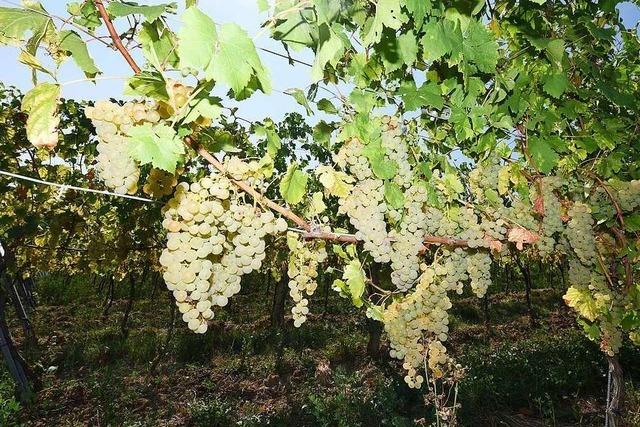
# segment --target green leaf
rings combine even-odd
[[[363,154],[369,161],[373,172],[375,176],[381,179],[391,179],[397,174],[397,163],[394,161],[385,159],[384,150],[379,139],[376,139],[365,146],[363,150]]]
[[[334,126],[328,123],[321,119],[313,128],[313,140],[318,144],[326,148],[331,148],[331,135],[334,130]]]
[[[414,26],[418,29],[421,27],[428,12],[432,10],[431,0],[404,0],[405,6],[410,15],[414,20],[415,24]]]
[[[208,128],[201,131],[199,135],[199,140],[208,151],[216,153],[220,152],[233,153],[241,152],[242,150],[238,148],[233,134],[224,130],[216,128]]]
[[[557,165],[559,158],[558,154],[551,148],[549,143],[538,137],[530,137],[528,143],[528,150],[532,160],[541,173],[548,173]]]
[[[397,36],[393,33],[387,35],[386,31],[378,50],[382,57],[385,69],[389,72],[399,69],[404,65],[411,65],[417,60],[418,46],[415,35],[411,32]]]
[[[463,54],[465,61],[473,63],[478,70],[482,72],[489,73],[495,72],[498,58],[498,45],[493,36],[480,21],[471,20],[464,35]]]
[[[164,170],[171,173],[175,173],[177,164],[182,160],[182,156],[185,152],[185,148],[183,143],[176,133],[174,129],[164,124],[160,124],[153,126],[149,123],[139,126],[135,126],[129,129],[127,141],[129,145],[129,154],[143,165],[151,163],[153,167]]]
[[[391,181],[387,181],[384,185],[384,197],[386,201],[392,208],[396,209],[400,209],[404,207],[405,200],[404,195],[401,188],[395,183]]]
[[[308,100],[305,94],[301,89],[297,88],[293,88],[285,91],[285,93],[291,96],[295,99],[297,103],[305,108],[307,115],[311,116],[313,114],[313,110],[311,108]]]
[[[131,77],[130,77],[125,87],[124,91],[124,95],[150,97],[160,101],[168,101],[169,97],[166,86],[166,83],[162,75],[157,72],[143,71]]]
[[[376,13],[369,29],[364,36],[363,41],[366,46],[379,42],[381,40],[382,32],[385,27],[398,30],[407,19],[401,10],[400,0],[378,0],[376,3]]]
[[[178,46],[178,55],[180,59],[180,67],[189,69],[202,70],[209,66],[212,60],[217,40],[217,33],[215,25],[209,16],[200,11],[195,5],[185,10],[182,16],[183,25],[178,34],[179,41]]]
[[[52,25],[51,19],[46,15],[35,10],[19,8],[14,8],[0,7],[0,43],[11,44],[18,45],[27,40],[26,36],[29,32],[33,34],[43,31],[41,30],[48,25]]]
[[[281,139],[276,130],[272,121],[270,120],[265,120],[265,125],[256,125],[254,128],[254,133],[259,137],[265,137],[267,141],[267,153],[274,159],[276,159],[278,152],[282,146]]]
[[[554,97],[558,98],[568,89],[569,85],[569,81],[565,73],[560,72],[558,73],[554,73],[546,76],[544,80],[543,88],[545,92]]]
[[[110,16],[115,17],[121,17],[133,14],[139,14],[144,16],[147,21],[151,22],[156,20],[166,12],[174,13],[177,7],[177,3],[173,3],[154,5],[141,5],[134,2],[114,1],[110,1],[107,7],[107,10]]]
[[[176,50],[178,43],[176,36],[161,20],[157,20],[151,23],[144,22],[138,34],[138,39],[142,47],[143,53],[146,59],[158,69],[162,71],[168,64],[172,67],[177,67],[179,63],[178,55]]]
[[[41,64],[37,57],[26,51],[22,50],[18,58],[18,61],[30,67],[35,71],[36,70],[47,74],[53,77],[53,74]],[[35,79],[34,82],[35,84]]]
[[[454,197],[460,194],[464,191],[464,186],[460,180],[459,176],[453,171],[449,171],[444,174],[442,181],[445,191],[449,197]]]
[[[87,77],[92,78],[96,76],[100,71],[97,67],[94,61],[89,54],[86,43],[82,39],[75,31],[67,30],[59,33],[60,44],[60,48],[70,53],[73,59]]]
[[[640,231],[640,213],[632,213],[634,214],[626,215],[624,220],[625,226],[625,230],[626,230],[630,232],[636,232]]]
[[[338,110],[331,101],[325,98],[321,98],[317,103],[317,108],[320,110],[325,112],[329,114],[338,114]]]
[[[318,23],[320,24],[325,23],[330,25],[335,19],[338,15],[340,11],[341,6],[341,2],[338,0],[314,0],[315,9],[318,17]]]
[[[300,203],[303,199],[306,193],[306,188],[308,179],[308,175],[304,172],[300,170],[296,162],[293,162],[289,167],[281,182],[279,187],[280,193],[285,201],[293,205]]]
[[[546,44],[546,49],[547,55],[552,64],[561,69],[562,67],[562,63],[565,53],[565,48],[564,41],[560,39],[555,39]]]
[[[252,76],[255,75],[262,91],[268,94],[271,90],[271,82],[267,71],[262,64],[252,40],[244,30],[235,23],[223,24],[219,31],[217,49],[209,65],[205,71],[207,78],[228,84],[235,93],[241,92],[250,82]]]
[[[73,22],[83,27],[87,28],[88,32],[92,32],[103,24],[97,9],[92,2],[85,1],[81,3],[77,2],[68,3],[67,10],[73,17]]]
[[[188,112],[182,121],[183,124],[191,123],[202,117],[203,118],[213,120],[219,117],[221,113],[222,107],[220,103],[221,99],[217,97],[211,97],[207,92],[201,92],[201,94],[195,97],[189,104],[189,108]]]
[[[444,105],[444,101],[440,91],[440,85],[434,82],[424,83],[420,88],[416,88],[416,84],[413,80],[409,80],[402,83],[397,92],[402,99],[406,111],[412,111],[422,107],[431,107],[437,109],[442,109]]]
[[[457,63],[461,58],[463,50],[463,36],[460,27],[453,21],[441,18],[437,19],[434,18],[426,23],[424,27],[425,34],[422,40],[425,61],[434,61],[438,60],[446,55],[450,57],[453,63]]]
[[[330,29],[326,29],[326,25],[324,25],[325,31],[328,32],[328,38],[321,41],[315,55],[315,60],[311,72],[311,77],[313,81],[318,81],[323,79],[324,75],[324,69],[328,63],[332,65],[335,65],[344,52],[344,46],[342,40]]]
[[[60,94],[60,85],[49,83],[43,83],[36,86],[24,95],[22,102],[21,109],[28,114],[26,128],[27,138],[34,146],[38,147],[42,146],[52,148],[57,144],[58,138],[58,127],[60,119],[57,113]]]
[[[363,305],[362,296],[364,294],[365,286],[365,277],[360,262],[356,259],[351,261],[344,267],[343,278],[348,288],[348,291],[354,305],[359,308]]]

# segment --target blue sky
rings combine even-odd
[[[239,116],[251,120],[259,120],[268,116],[277,121],[283,117],[286,112],[297,111],[304,114],[304,109],[289,96],[281,93],[290,88],[306,88],[311,83],[310,69],[303,65],[290,66],[287,60],[262,51],[258,52],[272,76],[274,92],[268,96],[258,93],[248,101],[239,104]],[[200,0],[199,5],[216,23],[235,22],[245,29],[251,37],[260,36],[253,40],[257,46],[280,52],[285,52],[279,43],[269,39],[267,31],[260,31],[260,26],[266,17],[266,13],[260,14],[255,0]],[[102,99],[110,97],[121,97],[124,79],[100,80],[95,83],[86,82],[64,85],[63,96],[78,99]],[[25,91],[32,86],[29,69],[17,61],[18,49],[10,47],[0,47],[0,57],[4,63],[0,70],[0,81],[8,85],[13,85]],[[124,60],[116,53],[94,41],[90,45],[90,51],[99,68],[103,71],[103,76],[116,77],[125,77],[132,74]],[[626,27],[637,26],[640,19],[640,8],[632,3],[626,2],[619,5]],[[58,81],[67,82],[81,79],[85,77],[70,59],[58,71]],[[65,7],[67,1],[55,0],[45,0],[41,2],[50,13],[65,17],[68,16]],[[311,51],[292,54],[297,58],[309,62],[313,61]],[[176,29],[180,26],[179,15],[169,18],[169,24]],[[1,6],[15,6],[19,0],[0,0]],[[140,1],[140,3],[160,3],[157,1]],[[323,92],[322,96],[329,95]],[[104,28],[98,31],[104,32]]]

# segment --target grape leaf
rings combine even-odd
[[[176,50],[178,43],[176,36],[161,20],[157,20],[151,23],[144,22],[138,36],[145,58],[157,68],[162,70],[166,64],[176,68],[179,63],[179,59]]]
[[[158,72],[142,71],[142,72],[132,76],[128,80],[124,90],[124,94],[133,96],[140,95],[146,97],[150,97],[162,101],[168,101],[169,97],[166,86],[166,83],[162,75]]]
[[[177,7],[177,3],[173,3],[154,5],[141,5],[134,2],[114,1],[110,1],[107,7],[107,10],[110,16],[115,17],[121,17],[133,14],[138,14],[143,15],[148,22],[154,21],[160,17],[165,12],[175,13]]]
[[[315,173],[318,177],[320,182],[329,194],[342,198],[348,196],[351,190],[353,181],[353,177],[341,171],[334,170],[331,166],[322,165],[316,168]]]
[[[593,322],[598,316],[598,308],[595,300],[593,299],[589,290],[581,287],[571,286],[563,297],[564,301],[568,306],[573,308],[583,317]]]
[[[337,109],[332,102],[325,98],[321,98],[317,103],[317,108],[320,110],[325,112],[329,114],[338,114],[338,110]]]
[[[16,8],[0,7],[0,43],[11,44],[19,44],[26,40],[25,35],[29,32],[33,34],[40,32],[45,26],[51,25],[51,20],[47,15],[31,9]]]
[[[546,49],[547,56],[553,65],[560,69],[562,68],[562,62],[564,58],[565,52],[565,47],[563,39],[555,39],[547,43],[545,50]]]
[[[424,55],[424,59],[428,61],[435,61],[447,55],[451,58],[451,63],[456,63],[460,61],[463,50],[463,36],[460,27],[453,21],[446,19],[432,19],[424,25],[425,34],[422,40]]]
[[[308,178],[307,174],[298,168],[297,162],[293,162],[289,167],[279,186],[280,192],[284,200],[290,204],[297,204],[301,202],[306,193],[306,189]]]
[[[24,95],[22,102],[21,110],[29,114],[27,121],[26,130],[28,140],[36,147],[45,147],[52,148],[57,145],[58,137],[58,133],[57,128],[61,118],[57,115],[59,96],[60,98],[60,85],[49,83],[40,83]]]
[[[397,174],[397,163],[394,161],[385,159],[384,152],[380,139],[375,139],[367,144],[364,148],[362,154],[368,159],[375,176],[381,179],[391,179]]]
[[[77,64],[87,77],[92,78],[96,76],[100,71],[97,67],[94,61],[89,54],[86,43],[82,39],[75,31],[67,30],[59,33],[60,44],[60,48],[70,53],[76,64]]]
[[[404,195],[400,187],[395,183],[391,181],[387,181],[384,185],[384,197],[386,201],[392,208],[396,209],[400,209],[404,207],[405,200]]]
[[[201,96],[198,96],[189,103],[189,110],[182,122],[184,124],[193,122],[197,120],[201,117],[206,119],[213,120],[219,117],[221,113],[222,107],[220,103],[221,99],[216,97],[212,97],[205,93]]]
[[[402,34],[396,37],[395,33],[388,34],[385,32],[378,49],[382,57],[385,69],[389,72],[399,69],[404,65],[411,65],[417,60],[418,46],[415,35],[411,32]]]
[[[558,98],[568,89],[569,85],[569,81],[565,73],[560,72],[550,74],[545,77],[543,87],[544,91],[553,97]]]
[[[164,170],[171,173],[175,172],[178,162],[180,162],[185,151],[184,145],[173,128],[163,124],[152,126],[149,122],[143,125],[132,127],[128,132],[129,154],[136,160],[143,164],[151,164],[156,168]]]
[[[364,294],[365,286],[365,276],[360,262],[356,259],[351,261],[344,267],[343,278],[348,288],[348,291],[354,305],[359,308],[363,305],[362,296]]]
[[[444,101],[440,92],[440,85],[434,82],[424,83],[420,88],[416,88],[416,84],[413,80],[409,80],[402,83],[397,92],[400,97],[402,98],[406,111],[412,111],[422,107],[431,107],[440,110],[444,105]]]
[[[205,71],[207,78],[227,83],[235,93],[241,92],[249,83],[254,74],[262,91],[268,94],[271,90],[271,84],[268,72],[263,66],[252,40],[244,30],[236,24],[232,23],[223,24],[219,31],[217,49],[209,65]]]
[[[364,36],[363,41],[365,45],[369,45],[380,42],[384,27],[396,30],[400,28],[407,18],[401,11],[400,0],[378,0],[376,3],[376,13],[370,28]]]
[[[478,70],[482,72],[489,73],[495,72],[498,58],[498,44],[492,35],[480,21],[471,20],[464,35],[463,54],[465,61],[473,63]]]
[[[38,58],[33,55],[27,51],[22,50],[18,58],[18,61],[30,67],[35,71],[35,70],[43,72],[53,77],[52,72],[45,68],[42,64],[38,59]],[[35,79],[34,82],[35,85]]]
[[[180,59],[180,67],[201,70],[209,66],[212,60],[217,40],[217,33],[215,25],[209,16],[200,11],[195,5],[185,10],[182,16],[183,25],[178,34],[179,41],[178,46],[178,55]]]
[[[429,0],[404,0],[405,6],[410,15],[414,20],[414,26],[418,29],[421,27],[427,14],[432,8],[431,1]]]
[[[285,91],[285,93],[291,96],[295,99],[297,103],[305,108],[307,115],[311,116],[313,114],[313,110],[311,108],[308,100],[305,94],[301,89],[297,88],[293,88]]]
[[[92,2],[74,2],[67,4],[67,12],[74,17],[73,22],[81,26],[86,28],[91,32],[102,25],[102,22],[98,11]]]
[[[335,34],[334,30],[330,29],[325,25],[320,28],[324,28],[323,33],[327,32],[329,34],[324,36],[325,38],[320,40],[316,53],[311,73],[312,80],[317,81],[322,79],[324,75],[324,69],[327,64],[335,65],[344,52],[344,46],[342,40]]]
[[[557,165],[559,158],[558,154],[554,151],[548,143],[541,138],[535,137],[530,137],[528,144],[528,151],[535,165],[541,173],[548,173]]]

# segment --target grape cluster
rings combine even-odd
[[[106,186],[121,194],[132,194],[136,192],[140,173],[139,167],[136,161],[129,155],[126,140],[127,131],[134,125],[146,122],[155,123],[160,120],[160,116],[154,105],[141,103],[128,103],[121,105],[107,101],[98,101],[94,107],[87,107],[85,111],[86,116],[91,119],[96,131],[98,142],[97,146],[96,169],[99,175],[104,181]]]
[[[617,182],[616,185],[617,189],[616,196],[621,209],[626,212],[635,212],[640,206],[640,180],[634,180],[626,182]]]
[[[565,228],[561,218],[561,213],[562,207],[558,198],[555,194],[554,191],[562,185],[562,181],[556,177],[545,177],[540,180],[539,186],[540,191],[532,191],[531,197],[534,202],[540,200],[542,201],[542,222],[540,225],[540,239],[536,242],[536,246],[540,255],[544,258],[553,255],[556,248],[556,237],[563,232]]]
[[[376,262],[383,263],[389,262],[391,253],[391,243],[388,238],[387,227],[384,215],[388,207],[384,201],[384,194],[383,183],[380,179],[368,178],[358,182],[352,189],[350,194],[343,198],[339,198],[339,213],[347,214],[351,223],[357,230],[356,237],[364,242],[363,246],[372,256]]]
[[[586,265],[594,265],[596,258],[596,248],[593,230],[594,221],[592,217],[590,208],[587,204],[580,202],[575,202],[568,210],[569,221],[565,230],[565,234],[573,250],[582,263]]]
[[[308,300],[305,296],[311,296],[317,288],[317,284],[316,279],[318,274],[317,270],[319,265],[327,259],[327,253],[325,247],[325,242],[320,240],[314,241],[306,241],[299,239],[297,233],[289,232],[287,236],[287,241],[290,252],[288,267],[288,271],[290,295],[295,303],[292,312],[295,327],[300,327],[306,320],[306,316],[309,312],[308,305]]]
[[[391,275],[392,282],[399,290],[409,290],[418,276],[419,266],[419,253],[422,248],[425,234],[424,225],[427,219],[424,210],[424,206],[427,200],[427,193],[425,187],[421,185],[412,185],[405,192],[405,210],[402,220],[399,225],[399,230],[392,230],[390,236],[393,241],[390,257],[392,270]]]
[[[228,298],[240,292],[241,276],[260,268],[265,257],[265,236],[286,231],[287,225],[283,218],[276,219],[272,213],[244,203],[235,192],[230,179],[216,173],[191,184],[181,183],[176,187],[173,198],[169,200],[163,209],[164,216],[163,225],[167,232],[167,245],[159,260],[164,269],[164,278],[168,288],[172,291],[184,320],[192,331],[206,333],[208,321],[214,316],[212,306],[226,306]]]
[[[333,159],[334,163],[344,170],[348,170],[358,181],[363,181],[374,176],[373,175],[368,159],[363,154],[364,145],[357,138],[353,138],[346,141],[337,153],[333,155]]]
[[[386,158],[394,162],[397,166],[397,172],[393,179],[400,187],[408,188],[411,184],[413,177],[413,172],[411,164],[409,162],[409,156],[407,144],[402,137],[402,132],[396,116],[383,116],[382,119],[381,145],[385,151]]]
[[[470,278],[470,285],[474,294],[479,298],[483,298],[491,282],[491,266],[492,260],[490,254],[486,251],[476,251],[467,255],[467,271]]]
[[[444,374],[442,367],[448,360],[445,347],[440,343],[448,338],[449,322],[447,310],[452,306],[447,294],[447,286],[438,272],[443,273],[441,266],[437,265],[428,266],[423,263],[420,267],[422,273],[413,292],[402,299],[393,302],[383,311],[383,319],[385,330],[389,337],[391,347],[390,356],[404,361],[403,366],[407,373],[405,380],[411,388],[420,388],[425,378],[417,373],[423,365],[426,356],[430,369],[436,378],[441,378]]]

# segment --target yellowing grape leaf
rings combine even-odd
[[[589,290],[581,287],[571,286],[563,297],[565,302],[568,306],[573,308],[583,317],[593,322],[598,316],[596,301],[593,299]]]
[[[331,166],[323,165],[317,168],[315,172],[321,183],[325,188],[329,194],[342,198],[348,196],[352,187],[353,178],[344,172],[334,170]]]
[[[57,129],[60,119],[57,113],[60,94],[60,85],[49,83],[43,83],[36,86],[24,95],[22,102],[22,110],[28,114],[26,130],[28,139],[34,146],[52,148],[56,146],[58,141],[58,133]]]
[[[352,260],[344,267],[343,278],[345,281],[354,306],[359,307],[363,306],[362,296],[365,289],[365,277],[360,262],[357,260]]]

